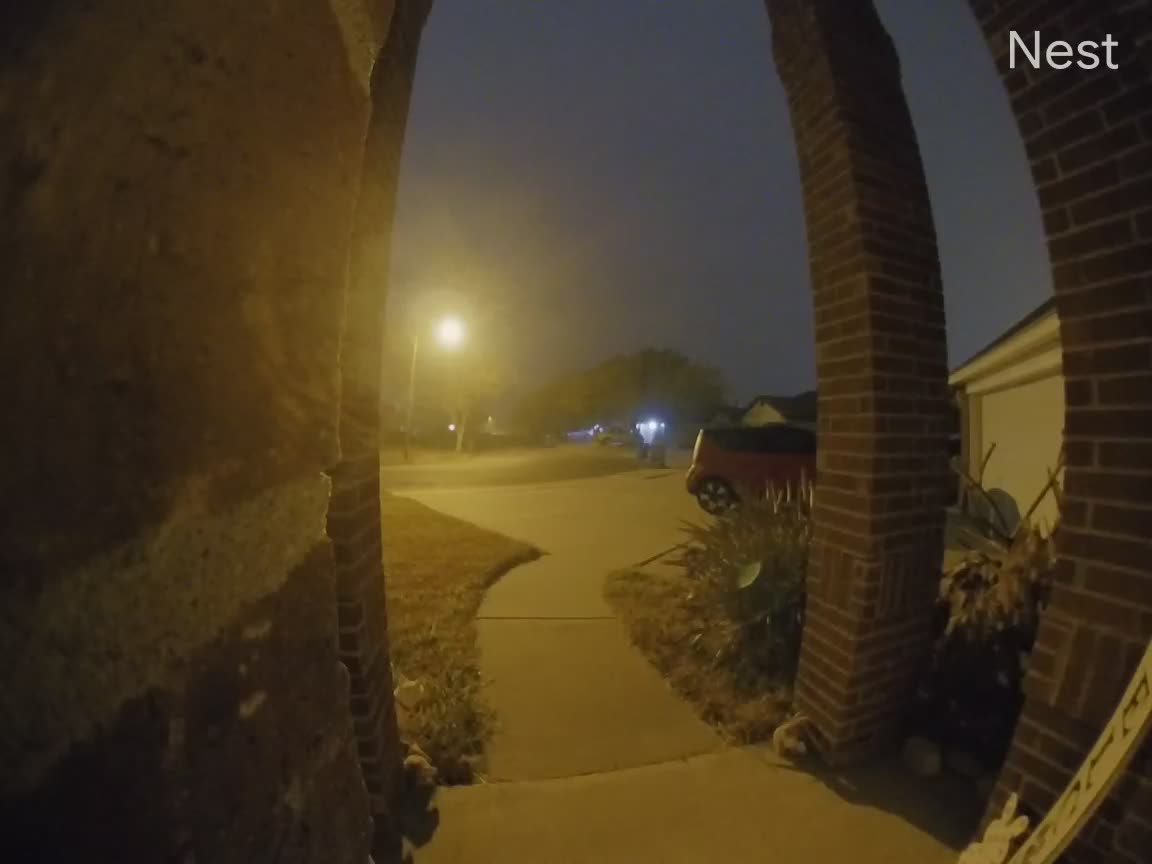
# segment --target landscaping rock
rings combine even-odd
[[[436,769],[426,757],[415,755],[408,755],[403,762],[403,771],[408,783],[411,788],[426,788],[435,786],[438,774]]]
[[[424,687],[420,682],[404,678],[401,674],[398,678],[399,682],[394,691],[396,702],[408,711],[413,711],[424,695]]]
[[[941,775],[943,764],[941,750],[937,744],[925,738],[911,737],[905,743],[902,756],[905,766],[914,774],[921,777],[935,777]]]
[[[777,754],[786,758],[797,758],[807,753],[807,746],[804,738],[810,723],[806,716],[799,714],[779,724],[773,733],[772,738],[773,747]]]
[[[438,772],[430,758],[417,743],[404,742],[407,749],[407,755],[402,764],[403,774],[410,789],[427,789],[435,786],[438,778]]]

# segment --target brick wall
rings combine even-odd
[[[333,489],[327,524],[335,556],[339,656],[349,673],[350,703],[360,764],[379,832],[388,832],[398,783],[399,747],[388,646],[382,570],[378,460],[345,461],[332,473]]]
[[[428,0],[402,0],[396,4],[388,34],[371,76],[372,116],[369,125],[352,236],[349,281],[340,347],[341,401],[339,423],[341,462],[332,472],[333,494],[327,523],[336,558],[340,657],[349,671],[352,712],[361,767],[375,817],[378,844],[396,842],[394,815],[401,759],[389,650],[381,539],[379,429],[381,358],[392,229],[401,154],[420,36],[432,3]]]
[[[848,757],[888,738],[908,704],[917,658],[922,656],[942,552],[943,509],[952,495],[944,447],[948,421],[946,346],[935,235],[919,152],[903,94],[895,51],[869,0],[768,0],[777,66],[788,94],[803,186],[815,313],[819,409],[819,459],[807,619],[796,691],[798,707],[816,721],[820,747],[833,759]]]
[[[1114,706],[1152,630],[1152,82],[1149,55],[1152,32],[1152,5],[1146,0],[974,0],[972,4],[1004,80],[1030,160],[1046,228],[1062,334],[1067,407],[1065,430],[1067,462],[1062,521],[1055,538],[1059,555],[1058,584],[1041,628],[1026,682],[1028,700],[990,811],[996,811],[1009,791],[1017,790],[1033,813],[1043,813],[1062,790]],[[1146,745],[1116,790],[1067,856],[1073,862],[1152,862],[1152,748]],[[1008,32],[1014,30],[1028,37],[1038,29],[1044,41],[1116,38],[1119,70],[1008,68]]]

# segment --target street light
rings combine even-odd
[[[447,349],[456,349],[463,343],[465,335],[465,328],[463,322],[457,317],[446,317],[439,322],[436,329],[437,340],[441,346]]]
[[[460,318],[453,316],[448,316],[438,321],[434,329],[436,341],[444,350],[457,350],[465,341],[466,329]],[[407,417],[404,434],[403,458],[407,462],[411,460],[409,451],[414,411],[417,360],[419,345],[419,333],[413,337],[407,405]]]

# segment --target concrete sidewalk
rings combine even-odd
[[[917,782],[892,765],[869,778],[833,778],[794,769],[763,748],[727,748],[633,648],[602,594],[607,573],[643,561],[683,541],[682,522],[707,519],[683,489],[681,471],[654,471],[537,486],[404,493],[446,513],[538,545],[546,556],[512,571],[490,590],[478,616],[482,671],[499,726],[488,752],[488,785],[440,790],[437,802],[440,826],[414,856],[416,864],[659,862],[682,864],[814,864],[818,862],[941,864],[954,861],[979,811],[947,806],[936,823]]]
[[[495,781],[558,778],[644,765],[719,750],[723,744],[635,650],[603,597],[604,578],[613,570],[642,560],[681,542],[680,520],[701,518],[694,501],[683,491],[679,472],[650,472],[527,487],[462,490],[432,490],[409,495],[443,512],[537,545],[546,555],[505,575],[489,592],[479,612],[479,646],[487,699],[498,715],[498,729],[488,749],[488,779]]]
[[[930,783],[899,777],[899,766],[879,766],[859,776],[827,776],[794,769],[763,748],[739,748],[652,766],[567,779],[444,789],[439,794],[440,824],[429,844],[414,851],[414,864],[476,864],[480,862],[523,862],[527,864],[844,864],[954,864],[979,811],[965,799],[935,785],[930,795],[921,794]]]

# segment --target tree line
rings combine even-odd
[[[677,351],[649,348],[630,354],[616,356],[590,368],[562,375],[519,400],[514,414],[520,426],[538,432],[561,433],[599,423],[627,423],[645,416],[655,416],[670,423],[707,420],[724,404],[725,382],[719,369],[697,363]]]

